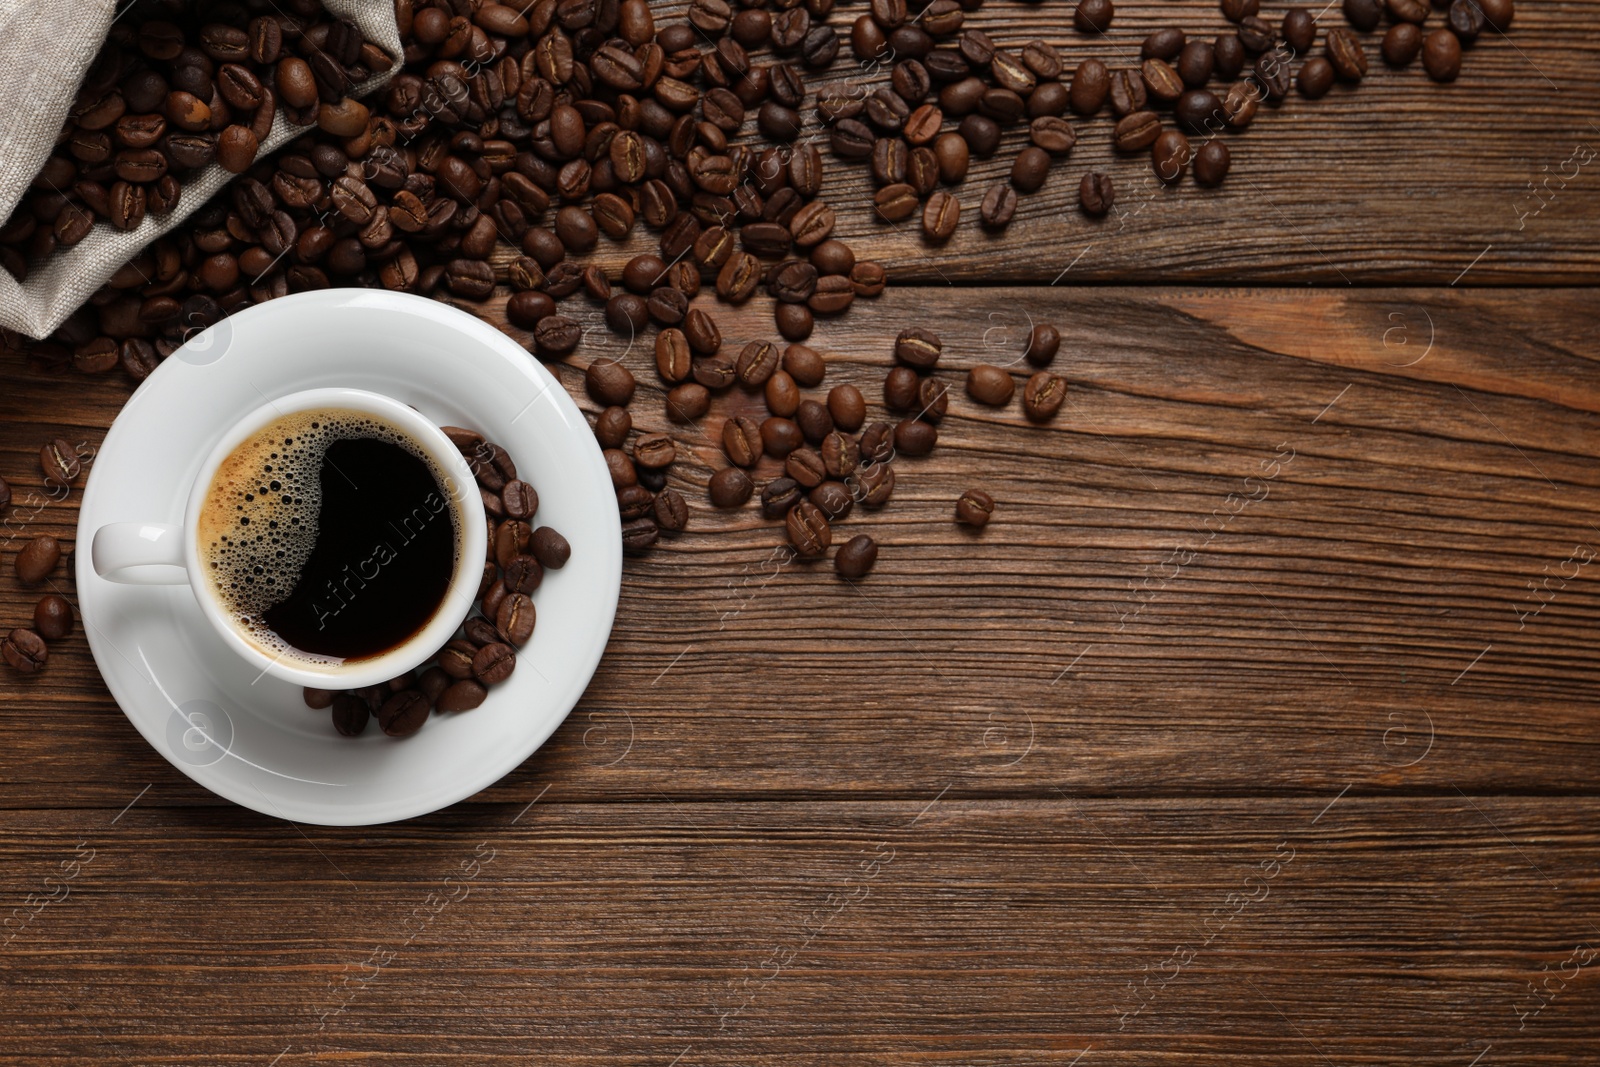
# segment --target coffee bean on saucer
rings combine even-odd
[[[571,556],[571,548],[566,538],[553,528],[544,525],[533,530],[530,544],[531,552],[546,569],[561,569]]]
[[[458,679],[472,677],[472,662],[477,650],[471,642],[463,640],[455,640],[448,643],[437,656],[438,666],[450,677]]]
[[[513,646],[520,647],[527,643],[534,630],[536,613],[532,602],[525,594],[511,593],[506,596],[497,609],[495,623],[497,629],[504,639]]]
[[[346,693],[341,693],[333,698],[330,704],[332,722],[337,732],[343,736],[352,737],[360,735],[365,729],[371,716],[367,702],[359,697]]]
[[[340,695],[338,691],[322,689],[313,687],[303,687],[303,700],[307,707],[316,710],[325,710],[331,707],[336,697]]]
[[[499,642],[500,638],[498,632],[486,617],[480,616],[474,616],[463,625],[463,629],[466,639],[479,649],[487,645]]]
[[[544,568],[535,556],[526,554],[519,554],[512,559],[509,565],[503,568],[503,583],[508,591],[528,595],[536,591],[542,581]],[[644,494],[647,509],[651,500],[649,492],[639,487],[633,487]]]
[[[519,520],[530,520],[538,510],[538,495],[531,485],[518,479],[512,479],[506,483],[499,494],[506,517]]]
[[[838,549],[834,560],[837,573],[843,578],[850,580],[856,580],[865,576],[872,568],[875,563],[878,551],[876,542],[868,535],[857,535]]]
[[[432,666],[423,671],[418,679],[417,686],[431,702],[437,705],[440,695],[452,684],[453,679],[437,666]],[[484,622],[480,617],[469,622]]]
[[[456,713],[471,710],[480,706],[487,698],[487,687],[474,679],[468,678],[456,681],[442,691],[436,700],[435,705],[440,712]]]
[[[37,535],[29,540],[18,553],[14,561],[14,569],[19,580],[26,585],[35,585],[43,581],[55,568],[61,557],[61,545],[55,537],[46,535]]]
[[[416,689],[406,689],[391,695],[376,712],[379,725],[385,734],[392,737],[406,737],[416,733],[425,723],[431,710],[430,702],[422,692]]]
[[[486,685],[498,684],[510,676],[515,668],[516,652],[511,646],[503,643],[493,643],[480,648],[473,660],[473,674],[481,682]]]
[[[989,522],[996,505],[991,496],[982,490],[969,489],[957,500],[956,513],[958,521],[968,525],[981,528]]]

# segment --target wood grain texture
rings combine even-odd
[[[39,891],[62,857],[82,856],[75,874],[5,951],[7,1053],[13,1062],[252,1063],[389,1062],[421,1065],[496,1062],[1026,1064],[1421,1063],[1457,1067],[1492,1046],[1489,1063],[1580,1063],[1593,1054],[1594,958],[1598,806],[1594,798],[1289,799],[965,801],[931,796],[904,802],[566,804],[557,785],[536,804],[464,807],[387,828],[297,829],[239,809],[163,809],[155,792],[111,826],[108,812],[12,811],[0,815],[0,875],[8,895]],[[1547,1003],[1534,1015],[1527,984],[1550,981]]]
[[[832,383],[858,382],[882,417],[879,385],[895,329],[916,320],[940,332],[947,352],[938,373],[957,393],[932,457],[899,460],[896,497],[883,511],[857,510],[837,532],[869,532],[883,545],[876,571],[856,586],[837,580],[828,564],[788,563],[780,530],[752,508],[718,513],[704,499],[722,416],[760,404],[754,394],[732,390],[695,431],[685,431],[671,481],[692,503],[690,530],[626,565],[617,629],[589,694],[548,746],[484,799],[499,802],[545,779],[584,799],[864,796],[1051,796],[1056,788],[1102,795],[1370,792],[1594,792],[1597,606],[1594,566],[1573,558],[1598,544],[1600,375],[1587,334],[1593,290],[1518,291],[1133,289],[932,291],[901,287],[817,331]],[[9,703],[37,713],[5,723],[4,806],[119,805],[146,782],[163,781],[163,803],[211,803],[142,742],[108,701],[78,637],[34,680],[2,679]],[[39,480],[32,451],[50,433],[94,442],[125,392],[122,383],[44,380],[10,364],[0,454],[23,494]],[[972,403],[960,388],[966,367],[1016,361],[1029,320],[1060,323],[1070,402],[1048,427]],[[583,406],[581,367],[591,359],[623,358],[642,382],[632,410],[642,430],[669,429],[645,342],[629,347],[596,329],[582,352],[555,368]],[[1000,501],[996,520],[979,535],[952,522],[954,498],[975,485]],[[724,316],[728,345],[767,335],[768,309],[752,305]],[[69,536],[77,497],[41,511],[33,528]],[[25,619],[36,593],[0,582],[0,618]]]
[[[1015,221],[1004,235],[985,232],[976,210],[988,185],[1007,179],[1015,152],[1027,143],[1025,126],[1008,131],[994,158],[974,162],[965,183],[955,189],[964,210],[958,234],[944,246],[925,242],[914,219],[891,227],[872,217],[869,171],[832,158],[818,130],[827,168],[822,196],[839,211],[838,230],[865,256],[881,260],[897,279],[940,284],[1162,282],[1469,285],[1592,284],[1600,257],[1600,131],[1593,108],[1600,96],[1600,45],[1586,27],[1593,10],[1580,0],[1519,4],[1509,37],[1489,32],[1466,54],[1457,83],[1436,85],[1417,63],[1401,71],[1386,66],[1378,50],[1381,32],[1361,36],[1370,71],[1359,87],[1339,86],[1317,102],[1292,93],[1280,106],[1263,108],[1250,130],[1223,134],[1234,160],[1231,175],[1220,189],[1202,189],[1189,178],[1169,189],[1155,179],[1147,151],[1126,156],[1111,150],[1112,112],[1073,121],[1080,139],[1068,158],[1056,163],[1043,190],[1022,198]],[[1140,41],[1153,29],[1176,25],[1208,39],[1228,28],[1214,0],[1118,5],[1110,34],[1091,39],[1071,29],[1069,4],[1028,4],[994,0],[968,19],[1008,48],[1041,38],[1058,47],[1070,68],[1091,55],[1116,68],[1137,65]],[[1104,220],[1089,220],[1078,209],[1078,181],[1090,169],[1110,173],[1118,190],[1118,208]],[[853,93],[870,92],[887,78],[854,62],[847,44],[828,82]],[[655,244],[642,230],[623,250],[603,238],[601,254],[616,264]],[[1322,30],[1346,24],[1336,3],[1321,16]],[[1285,8],[1266,6],[1275,25]],[[845,31],[854,15],[834,19]]]

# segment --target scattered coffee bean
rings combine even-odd
[[[848,580],[858,580],[866,576],[875,563],[878,550],[876,542],[868,535],[857,535],[840,547],[835,554],[835,569],[840,576]]]
[[[980,528],[986,525],[992,517],[995,506],[993,498],[983,490],[969,489],[962,494],[956,503],[956,514],[958,521],[971,526]]]
[[[49,641],[58,641],[70,636],[74,623],[74,612],[71,605],[64,597],[53,594],[41,598],[36,604],[33,615],[34,629],[44,638]]]
[[[1034,421],[1045,421],[1053,417],[1062,405],[1066,395],[1066,383],[1062,378],[1047,371],[1039,371],[1030,377],[1024,387],[1023,400],[1024,410],[1028,418]]]
[[[1097,218],[1107,214],[1115,202],[1115,193],[1112,179],[1102,172],[1092,171],[1085,174],[1080,183],[1080,207],[1085,214]]]
[[[1015,384],[1009,373],[1002,368],[990,365],[978,365],[969,370],[966,382],[966,391],[973,399],[982,404],[998,407],[1007,404],[1015,393]]]
[[[19,581],[26,585],[38,585],[55,569],[61,557],[61,545],[55,537],[46,535],[37,535],[29,540],[20,550],[14,560],[14,568]]]
[[[791,508],[786,516],[785,522],[788,538],[795,551],[802,557],[819,557],[825,553],[832,541],[831,527],[821,510],[808,500],[802,500]]]
[[[754,489],[754,485],[748,474],[739,467],[725,467],[713,474],[708,484],[708,492],[711,503],[716,507],[725,509],[738,508],[750,499]]]
[[[1438,82],[1446,83],[1454,81],[1459,76],[1461,61],[1461,48],[1459,39],[1449,29],[1438,29],[1427,34],[1423,41],[1422,52],[1423,65],[1430,78]]]

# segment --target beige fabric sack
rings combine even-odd
[[[82,79],[99,50],[116,15],[114,0],[0,0],[0,225],[8,219],[49,156]],[[147,243],[177,226],[235,176],[215,166],[185,181],[177,209],[164,216],[149,215],[137,229],[124,233],[100,223],[79,243],[59,251],[47,261],[33,267],[23,284],[0,268],[0,325],[37,339],[47,336]],[[383,84],[399,67],[401,48],[391,0],[323,0],[330,13],[353,20],[368,38],[397,58],[394,68],[356,88],[353,95],[364,95]],[[303,128],[288,124],[280,111],[260,153],[265,156],[297,135]]]

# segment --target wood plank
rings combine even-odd
[[[1466,53],[1460,80],[1447,86],[1430,81],[1419,64],[1395,71],[1378,54],[1381,33],[1362,35],[1370,72],[1358,87],[1339,86],[1318,102],[1292,94],[1278,107],[1265,107],[1249,130],[1223,134],[1234,160],[1230,178],[1218,189],[1201,189],[1189,178],[1170,190],[1154,179],[1147,152],[1124,156],[1111,150],[1112,113],[1074,120],[1079,142],[1039,192],[1024,198],[1005,236],[983,231],[976,210],[988,185],[1007,179],[1015,152],[1027,143],[1025,127],[1009,131],[993,159],[975,162],[957,193],[964,209],[958,235],[942,247],[924,241],[915,220],[889,227],[872,216],[870,172],[832,158],[819,128],[826,175],[822,196],[839,211],[839,230],[864,256],[883,261],[896,280],[934,284],[1196,282],[1345,286],[1376,283],[1459,285],[1593,284],[1600,261],[1600,184],[1593,155],[1600,147],[1593,102],[1600,97],[1600,63],[1594,34],[1576,32],[1593,14],[1582,0],[1519,4],[1509,37],[1490,32]],[[1090,39],[1070,28],[1069,6],[992,2],[967,19],[1007,48],[1042,38],[1060,49],[1069,69],[1092,55],[1114,68],[1137,65],[1141,39],[1154,29],[1175,25],[1209,38],[1229,27],[1214,0],[1171,0],[1165,3],[1120,3],[1109,35]],[[1118,210],[1104,220],[1089,220],[1078,209],[1078,182],[1090,169],[1108,172],[1119,190]],[[855,62],[847,45],[827,83],[868,93],[888,79]],[[630,255],[655,245],[642,231],[623,249],[602,239],[601,261],[618,266]],[[1323,29],[1346,25],[1336,4],[1321,17]]]
[[[670,479],[692,503],[691,529],[627,564],[616,632],[586,700],[538,756],[482,798],[498,803],[548,779],[580,798],[815,796],[1051,796],[1054,789],[1116,795],[1338,791],[1593,793],[1599,594],[1593,565],[1567,562],[1598,538],[1600,373],[1591,342],[1594,291],[1124,289],[896,290],[817,330],[833,383],[859,382],[880,417],[878,386],[895,330],[914,320],[941,332],[947,351],[940,373],[957,391],[932,457],[901,460],[895,500],[882,512],[857,511],[839,534],[871,533],[883,546],[876,571],[856,587],[837,580],[827,565],[774,563],[782,534],[753,509],[718,514],[704,500],[705,479],[723,462],[711,439],[677,431],[682,456]],[[79,637],[36,680],[0,675],[3,806],[120,805],[152,781],[160,804],[211,802],[149,749],[110,704]],[[10,356],[0,390],[0,470],[25,493],[38,485],[35,450],[51,434],[96,442],[126,392],[120,381],[41,378]],[[972,404],[958,386],[969,365],[1016,360],[1029,318],[1060,323],[1070,403],[1049,427]],[[576,393],[588,359],[623,357],[640,378],[636,426],[669,429],[645,344],[632,350],[599,331],[558,373]],[[1001,502],[996,520],[980,535],[951,522],[954,497],[976,484]],[[728,345],[770,335],[766,309],[754,305],[723,315]],[[30,528],[71,536],[77,496],[42,510]],[[36,594],[0,579],[0,620],[24,621]],[[714,436],[727,412],[758,408],[757,398],[735,389],[700,427]],[[1536,615],[1528,584],[1577,568]],[[572,302],[590,325],[596,308]]]
[[[23,1061],[302,1064],[330,1059],[418,1063],[532,1062],[1018,1064],[1424,1063],[1460,1067],[1491,1047],[1483,1063],[1589,1063],[1600,990],[1594,978],[1598,806],[1594,798],[1363,799],[1328,795],[1295,799],[969,801],[569,804],[554,792],[517,818],[526,797],[381,828],[301,828],[232,808],[176,810],[140,803],[113,826],[108,812],[0,812],[0,884],[8,901],[36,892],[74,855],[78,870],[4,950],[7,1054]],[[1550,993],[1537,1015],[1527,985],[1548,981]]]

